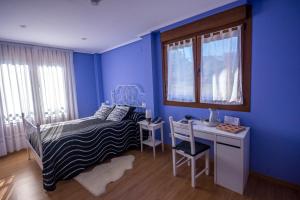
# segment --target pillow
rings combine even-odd
[[[121,106],[117,105],[118,106],[115,106],[111,113],[108,116],[106,120],[116,121],[120,121],[126,116],[129,111],[130,107],[125,106]]]
[[[94,116],[103,120],[105,120],[107,117],[111,112],[111,111],[115,108],[108,105],[102,104],[100,108],[98,109],[94,115]]]

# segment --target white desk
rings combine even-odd
[[[247,181],[249,173],[250,135],[250,128],[248,127],[243,131],[237,134],[234,134],[219,130],[214,127],[208,127],[200,123],[193,125],[194,133],[194,137],[204,139],[214,142],[214,180],[215,184],[217,184],[241,194],[243,194]]]

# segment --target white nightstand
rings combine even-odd
[[[140,126],[140,134],[141,148],[141,152],[143,152],[143,144],[153,147],[153,152],[154,160],[156,155],[155,148],[155,147],[161,144],[162,150],[163,151],[164,151],[163,134],[163,127],[164,121],[160,121],[162,122],[156,124],[152,123],[148,124],[148,122],[144,120],[145,121],[142,121],[138,122]],[[148,139],[143,141],[143,130],[147,130],[149,131],[149,135]],[[157,129],[160,129],[161,136],[161,140],[155,139],[155,134]]]

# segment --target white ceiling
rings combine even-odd
[[[98,6],[93,6],[89,0],[0,0],[0,40],[28,43],[71,49],[76,51],[93,53],[106,51],[133,41],[137,40],[140,36],[162,27],[235,1],[236,0],[102,0]],[[20,25],[26,25],[26,28],[21,28]],[[84,41],[80,38],[88,38]]]

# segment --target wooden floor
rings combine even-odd
[[[178,177],[172,177],[171,155],[170,150],[164,153],[158,152],[156,160],[153,160],[151,149],[147,149],[143,154],[138,151],[131,151],[126,154],[135,155],[136,159],[132,170],[128,170],[122,178],[115,182],[108,185],[106,193],[98,197],[93,196],[78,183],[74,180],[63,181],[58,183],[56,191],[52,192],[45,192],[42,187],[41,171],[34,160],[27,160],[26,151],[18,152],[0,159],[0,200],[8,199],[15,200],[26,200],[59,199],[67,200],[84,199],[88,200],[97,199],[156,200],[162,199],[167,200],[175,199],[182,200],[191,200],[195,199],[204,200],[211,200],[215,199],[222,200],[241,200],[245,199],[250,200],[255,200],[259,199],[266,200],[300,200],[300,192],[259,178],[250,177],[248,183],[244,197],[238,194],[213,184],[213,175],[207,176],[204,175],[197,179],[197,186],[194,190],[191,186],[188,166],[183,166],[179,171]],[[202,163],[198,164],[199,168]]]

